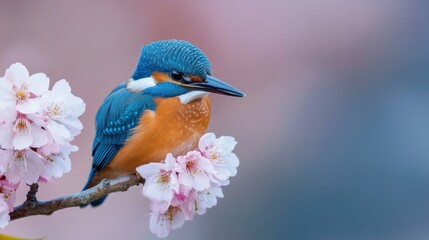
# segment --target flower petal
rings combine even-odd
[[[42,156],[32,150],[25,150],[25,158],[26,166],[21,168],[21,177],[22,181],[28,184],[36,183],[38,181],[40,174],[41,167],[42,161]]]
[[[28,81],[28,88],[30,92],[37,96],[40,96],[47,92],[49,87],[49,78],[43,73],[37,73],[32,75],[31,75]]]
[[[32,124],[31,129],[31,134],[33,137],[33,141],[31,147],[39,148],[40,147],[48,143],[48,137],[47,132],[40,127],[34,124]]]
[[[6,173],[7,167],[12,160],[13,156],[13,150],[0,150],[0,170],[1,174],[4,174],[5,171]]]
[[[83,126],[80,120],[76,118],[65,118],[67,119],[62,119],[57,121],[59,122],[65,126],[69,131],[71,136],[76,136],[81,133]]]
[[[27,69],[23,64],[19,63],[14,63],[7,69],[5,74],[5,78],[14,84],[15,86],[20,87],[24,82],[28,80],[29,74],[28,70]]]
[[[214,173],[214,171],[213,164],[207,159],[203,157],[200,157],[198,160],[198,167],[208,173]]]
[[[66,99],[65,102],[65,103],[67,107],[70,111],[70,117],[75,118],[76,118],[80,116],[85,112],[86,106],[86,105],[81,98],[72,95]]]
[[[185,185],[183,186],[193,187],[193,180],[192,176],[187,173],[186,172],[185,170],[184,172],[180,172],[178,176],[178,177],[180,184]]]
[[[15,107],[8,107],[1,110],[0,123],[1,126],[1,123],[6,124],[11,124],[16,120],[17,114],[17,110],[16,112]]]
[[[216,138],[215,134],[213,133],[206,133],[200,138],[198,146],[199,150],[203,153],[205,153],[210,146],[212,146]]]
[[[165,164],[162,168],[167,171],[174,171],[175,169],[176,160],[171,153],[168,153],[166,156],[165,160]]]
[[[0,127],[0,146],[5,149],[13,149],[13,136],[12,127],[4,126],[6,127]]]
[[[64,142],[64,140],[68,140],[71,136],[69,132],[66,127],[60,124],[55,121],[50,121],[47,126],[47,130],[51,133],[55,141],[60,142]]]
[[[198,191],[202,191],[208,189],[210,186],[210,182],[209,178],[206,174],[202,172],[197,172],[199,173],[194,174],[194,182],[193,187]]]
[[[143,187],[143,195],[154,201],[164,201],[168,203],[168,205],[171,201],[173,197],[173,191],[169,187],[164,185],[163,183],[159,183],[158,180],[159,176],[158,174],[147,178],[145,184]]]
[[[34,98],[33,99],[29,99],[22,103],[18,104],[17,103],[16,109],[20,112],[24,114],[29,114],[37,112],[40,108],[40,99]]]
[[[171,227],[165,216],[165,214],[151,213],[150,216],[150,223],[149,228],[150,226],[150,231],[160,238],[164,238],[167,237],[170,231]]]
[[[162,165],[161,163],[151,163],[147,164],[137,167],[136,170],[143,178],[147,178],[152,176],[159,171]]]
[[[64,79],[60,79],[62,80],[57,81],[54,85],[52,89],[53,98],[55,99],[59,97],[63,97],[71,94],[71,89],[68,82]]]
[[[152,212],[157,213],[163,213],[169,208],[170,204],[166,202],[162,201],[152,201],[150,205],[150,208]]]
[[[27,165],[25,169],[24,166],[20,171],[21,180],[25,183],[28,184],[38,183],[37,182],[39,178],[39,174],[40,170],[39,167],[34,161],[27,159],[26,162]]]
[[[30,134],[14,134],[13,140],[13,144],[14,148],[18,150],[22,150],[26,148],[30,147],[33,141],[33,136]]]
[[[178,212],[174,213],[171,223],[171,229],[177,229],[182,227],[183,226],[186,219],[186,217],[182,210],[183,209],[177,208],[176,211]]]
[[[45,114],[39,113],[35,112],[37,113],[28,114],[26,115],[28,119],[32,121],[32,122],[38,126],[43,127],[45,127],[47,124],[48,119],[47,118]]]
[[[16,98],[13,95],[13,89],[12,91],[13,86],[10,82],[3,78],[0,78],[0,110],[1,108],[10,107],[15,107],[16,102]]]
[[[221,136],[218,140],[218,142],[220,146],[223,150],[223,151],[228,152],[232,152],[234,149],[237,143],[233,137],[229,136]]]

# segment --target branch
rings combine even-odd
[[[75,207],[86,205],[93,201],[97,200],[110,193],[121,191],[126,191],[131,187],[141,183],[144,184],[144,179],[136,175],[127,176],[112,180],[104,179],[97,185],[91,188],[81,192],[62,197],[48,201],[37,201],[36,195],[38,187],[38,185],[34,184],[30,186],[30,190],[27,195],[27,200],[22,205],[15,207],[14,211],[10,213],[11,221],[28,216],[39,215],[50,215],[56,211],[66,208]]]
[[[30,189],[26,196],[27,198],[25,202],[22,204],[28,207],[34,207],[37,203],[37,199],[36,195],[38,190],[39,185],[37,183],[33,183],[35,184],[29,185]]]

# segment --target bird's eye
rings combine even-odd
[[[182,78],[182,74],[176,71],[172,71],[171,74],[172,79],[178,81],[180,81]]]

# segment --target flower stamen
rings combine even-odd
[[[18,118],[15,123],[15,125],[13,129],[13,131],[23,135],[28,135],[30,132],[31,126],[28,120],[23,118]]]
[[[21,170],[22,166],[23,166],[26,173],[28,172],[27,163],[25,156],[25,154],[24,150],[16,150],[14,154],[14,164],[18,165],[18,166]]]
[[[15,151],[14,155],[14,159],[19,161],[20,160],[25,160],[25,155],[23,150],[17,150],[19,151]]]
[[[157,180],[157,183],[165,183],[163,184],[170,182],[170,177],[168,173],[167,172],[165,173],[160,174],[160,175]]]
[[[27,84],[24,83],[19,89],[15,89],[15,96],[18,102],[20,103],[25,102],[29,97],[30,99],[30,93],[29,93]]]
[[[54,103],[48,107],[48,111],[47,109],[49,116],[50,116],[54,118],[58,118],[62,116],[65,112],[65,110],[64,103],[62,102],[56,102],[58,103]]]

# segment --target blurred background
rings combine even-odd
[[[238,174],[224,190],[225,198],[220,200],[217,206],[180,229],[170,232],[169,239],[312,239],[320,240],[429,239],[429,1],[420,0],[364,0],[202,1],[62,1],[0,1],[0,70],[17,61],[24,63],[31,73],[44,72],[54,81],[65,78],[70,82],[74,94],[84,99],[88,107],[82,118],[84,130],[74,143],[80,147],[80,151],[72,155],[73,170],[58,181],[40,186],[39,199],[46,200],[79,191],[85,183],[91,164],[90,150],[94,133],[93,121],[96,111],[108,92],[132,74],[141,47],[151,41],[175,38],[191,41],[205,52],[211,60],[214,75],[247,93],[244,99],[212,95],[212,118],[209,130],[219,135],[232,135],[239,141],[236,151],[241,161]],[[23,237],[44,237],[48,239],[157,239],[149,230],[148,202],[140,195],[141,187],[134,187],[127,192],[112,194],[100,208],[72,208],[59,211],[50,216],[29,217],[12,222],[2,233]],[[27,189],[22,185],[17,204],[22,202]]]

